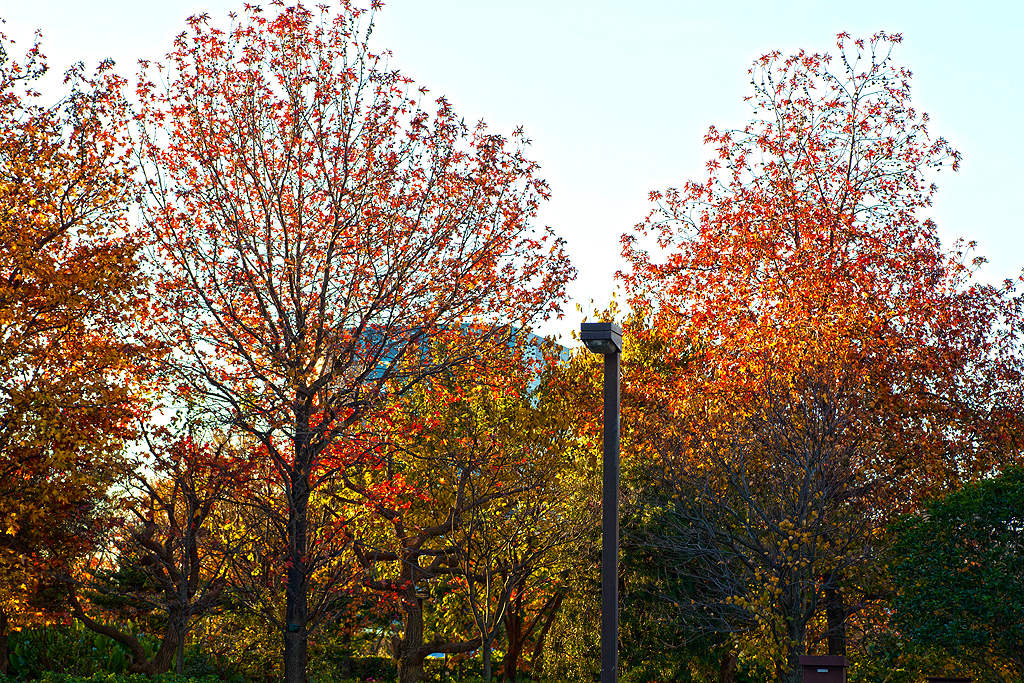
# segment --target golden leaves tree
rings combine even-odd
[[[32,85],[47,69],[37,41],[20,63],[9,54],[7,40],[0,35],[0,360],[0,571],[5,575],[0,600],[0,639],[4,639],[10,611],[23,599],[35,567],[49,572],[86,542],[94,508],[117,472],[122,444],[132,435],[133,411],[138,408],[137,369],[145,348],[132,331],[145,317],[144,281],[136,258],[138,244],[125,221],[125,206],[132,193],[131,172],[115,134],[123,117],[120,81],[105,62],[91,78],[78,65],[65,76],[71,92],[55,106],[42,106]],[[0,662],[7,665],[6,648],[0,648]]]
[[[259,441],[283,482],[287,503],[285,681],[296,683],[305,680],[308,576],[317,559],[307,539],[310,493],[336,476],[337,467],[320,468],[325,451],[389,396],[477,355],[481,344],[558,311],[571,271],[558,239],[530,224],[548,189],[525,154],[526,141],[519,130],[509,140],[463,122],[442,97],[428,111],[425,88],[413,96],[410,82],[366,46],[373,15],[346,2],[333,14],[273,4],[273,17],[250,5],[227,32],[207,26],[207,17],[194,17],[157,76],[142,76],[139,150],[149,181],[144,213],[159,268],[158,295],[166,313],[160,321],[169,341],[178,349],[172,361],[181,389],[221,421]]]
[[[592,527],[593,519],[573,504],[572,435],[568,421],[553,406],[548,385],[559,347],[521,333],[513,344],[496,343],[483,361],[426,381],[410,392],[378,426],[380,445],[377,457],[344,473],[346,484],[370,513],[359,529],[354,548],[365,571],[364,586],[393,601],[403,625],[391,642],[402,683],[423,680],[423,660],[432,653],[458,654],[481,650],[484,680],[492,678],[491,649],[504,626],[508,641],[503,668],[514,678],[522,648],[543,617],[521,623],[532,601],[555,583],[560,570],[568,567],[585,529]]]

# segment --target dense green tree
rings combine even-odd
[[[992,678],[1003,681],[1024,681],[1024,469],[1015,466],[996,477],[980,481],[930,503],[922,512],[899,520],[894,527],[896,537],[890,569],[897,592],[894,602],[899,629],[908,637],[922,644],[941,647],[951,654],[983,666]]]
[[[747,630],[753,625],[752,614],[732,600],[746,591],[736,557],[731,558],[718,550],[714,539],[709,537],[685,515],[679,514],[673,501],[653,491],[636,500],[628,500],[623,510],[621,571],[622,597],[620,652],[624,681],[715,681],[732,683],[737,659],[734,636]]]

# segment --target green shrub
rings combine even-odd
[[[45,672],[40,679],[41,683],[222,683],[221,679],[215,676],[194,677],[178,676],[170,673],[151,676],[147,676],[143,674],[124,674],[100,673],[89,676],[80,676],[51,672]]]
[[[10,677],[22,680],[38,679],[46,672],[53,672],[75,676],[90,676],[96,674],[125,672],[130,662],[128,649],[111,639],[88,630],[77,621],[73,625],[41,626],[28,628],[11,633],[9,639]],[[144,634],[136,633],[148,656],[153,656],[159,644],[157,640]],[[134,631],[133,625],[129,622],[127,630]]]

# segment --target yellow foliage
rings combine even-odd
[[[134,259],[139,246],[129,230],[123,214],[131,194],[130,170],[115,131],[124,116],[119,80],[104,63],[92,78],[73,70],[68,77],[72,90],[59,104],[48,108],[39,105],[30,84],[46,70],[37,43],[21,63],[9,57],[6,38],[0,35],[0,339],[0,574],[30,575],[36,566],[56,563],[87,541],[92,510],[116,473],[123,442],[132,435],[133,412],[138,410],[136,362],[148,345],[133,331],[145,317],[145,282]],[[0,599],[7,608],[19,609],[31,580],[0,581],[8,590]]]

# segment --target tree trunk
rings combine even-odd
[[[737,654],[729,649],[724,649],[722,655],[719,683],[733,683],[734,680],[735,668],[738,658]]]
[[[492,650],[493,638],[486,638],[481,645],[482,660],[483,666],[483,679],[484,683],[491,683],[492,671],[492,664],[491,660]]]
[[[178,597],[179,603],[182,607],[169,622],[176,629],[177,643],[175,657],[175,673],[179,676],[183,676],[184,664],[184,649],[186,636],[190,623],[191,600],[195,592],[198,581],[199,564],[198,553],[198,544],[195,534],[198,529],[194,527],[188,532],[188,569],[185,573],[188,579],[180,582],[178,589]],[[196,507],[194,503],[190,501],[191,510],[195,511]],[[194,519],[194,512],[189,514],[190,519]]]
[[[308,415],[298,415],[296,422],[295,453],[294,469],[290,473],[291,492],[289,503],[287,587],[286,596],[286,621],[284,633],[284,683],[306,683],[308,602],[307,565],[308,508],[310,493],[311,449],[308,443],[309,425]]]
[[[399,660],[398,671],[398,677],[399,683],[418,683],[424,679],[423,661],[423,657],[407,657]]]
[[[838,578],[834,573],[825,588],[826,615],[827,625],[827,641],[828,655],[835,656],[846,656],[846,610],[841,589],[837,586]]]
[[[423,660],[414,661],[411,659],[405,659],[399,663],[398,679],[400,683],[418,683],[423,680],[424,676],[423,665]]]
[[[179,676],[184,676],[183,670],[184,668],[183,664],[184,656],[185,636],[184,632],[178,633],[178,641],[176,651],[175,673]]]
[[[399,683],[418,683],[424,679],[423,661],[429,654],[437,652],[450,654],[468,652],[478,649],[481,644],[480,638],[459,642],[442,642],[436,638],[429,644],[424,643],[423,599],[416,595],[416,578],[423,573],[416,564],[418,558],[404,560],[400,577],[405,586],[400,593],[403,615],[403,629],[401,637],[394,636],[392,640],[392,653],[398,667],[398,675]]]
[[[522,619],[521,611],[522,607],[522,600],[521,595],[517,595],[515,602],[509,606],[505,616],[505,623],[508,645],[503,662],[503,678],[505,683],[515,683],[517,677],[518,665],[523,646]]]
[[[423,643],[423,622],[422,599],[415,596],[415,584],[413,583],[405,589],[403,597],[406,602],[415,607],[407,607],[403,618],[404,624],[402,638],[394,641],[395,658],[398,664],[398,673],[399,683],[419,683],[423,678],[423,656],[421,652]]]
[[[141,665],[137,662],[135,667],[138,673],[159,674],[169,672],[175,659],[179,643],[179,634],[172,624],[168,624],[159,648],[150,661],[142,661]]]
[[[0,674],[7,675],[9,671],[9,652],[8,645],[9,641],[8,632],[8,615],[0,605]]]
[[[789,683],[802,683],[802,669],[799,664],[800,656],[806,654],[806,623],[798,618],[788,618],[786,633],[788,641],[785,645],[786,651],[786,670],[780,678]]]

